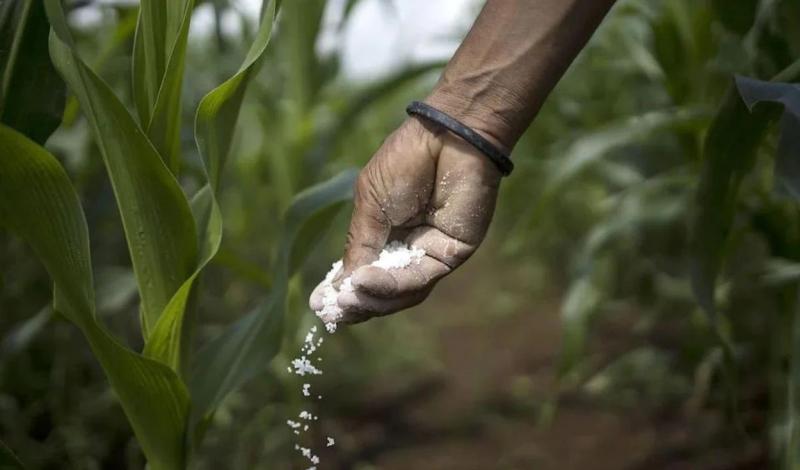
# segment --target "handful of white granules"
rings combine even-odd
[[[342,269],[343,264],[341,260],[333,264],[332,268],[327,274],[323,282],[323,308],[315,313],[324,322],[327,330],[331,333],[336,331],[337,323],[343,318],[343,311],[338,305],[338,296],[344,292],[352,292],[353,288],[350,276],[344,279],[338,290],[332,285],[334,279]],[[419,248],[411,247],[399,241],[393,241],[384,248],[375,262],[370,265],[387,270],[403,268],[420,261],[425,256],[425,251]],[[314,353],[318,351],[324,341],[322,337],[316,337],[317,327],[313,325],[306,335],[301,351],[302,355],[298,358],[293,359],[287,370],[299,376],[314,375],[322,375],[323,371],[313,361],[322,362],[322,357],[314,357]],[[297,436],[309,431],[312,425],[319,417],[306,410],[302,410],[295,419],[289,419],[285,422],[292,432]],[[317,470],[321,460],[311,447],[306,447],[297,442],[294,447],[312,465],[306,470]],[[304,383],[301,390],[303,397],[311,397],[311,383]],[[331,437],[326,437],[326,448],[335,445],[335,440]],[[317,395],[318,400],[322,400],[322,395]]]
[[[324,322],[327,330],[331,333],[336,332],[337,324],[342,318],[344,312],[338,305],[338,298],[341,293],[352,292],[353,288],[350,277],[345,278],[342,282],[338,291],[332,284],[333,280],[342,269],[343,263],[339,260],[333,264],[331,269],[327,274],[323,282],[323,308],[315,313]],[[423,249],[411,246],[399,241],[391,241],[381,252],[378,259],[370,265],[384,269],[397,269],[406,267],[414,263],[419,263],[426,253]]]

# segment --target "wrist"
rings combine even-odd
[[[496,85],[472,86],[448,82],[443,78],[424,102],[449,115],[477,132],[508,155],[527,126],[520,123],[523,112],[516,94],[505,88]]]

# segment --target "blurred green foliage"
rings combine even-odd
[[[563,294],[561,313],[563,338],[557,392],[547,403],[534,405],[538,417],[552,420],[560,395],[578,390],[614,403],[723,410],[748,433],[735,439],[765,441],[774,467],[798,468],[800,364],[796,285],[800,277],[800,214],[795,200],[777,184],[775,154],[780,146],[777,109],[759,104],[750,115],[733,84],[734,73],[768,81],[800,59],[800,0],[654,0],[620,1],[551,97],[514,152],[517,171],[503,183],[498,212],[486,250],[496,250],[503,263],[523,267],[520,290],[491,293],[497,306],[483,320],[490,323],[550,289]],[[197,303],[196,345],[204,345],[260,302],[279,280],[281,216],[298,192],[354,164],[360,165],[402,119],[405,103],[429,91],[441,63],[410,65],[370,83],[352,83],[342,76],[337,55],[317,54],[325,0],[284,1],[274,37],[246,97],[217,195],[226,226],[221,247],[206,271]],[[50,311],[51,280],[23,242],[0,230],[0,375],[0,437],[31,468],[142,468],[142,456],[113,394],[76,330]],[[290,468],[292,439],[281,423],[300,402],[297,381],[285,374],[286,358],[293,354],[300,330],[311,322],[304,298],[341,249],[346,217],[340,216],[305,268],[285,286],[289,305],[282,353],[248,384],[221,402],[193,468]],[[65,166],[80,195],[90,230],[100,317],[118,337],[140,350],[136,285],[113,196],[95,140],[77,103],[70,97],[62,125],[46,144]],[[395,376],[422,377],[437,367],[437,334],[410,315],[341,331],[324,360],[337,371],[326,393],[325,409],[343,417],[358,405],[361,385]],[[193,139],[194,112],[206,92],[236,72],[256,32],[245,17],[240,37],[221,32],[189,42],[179,138],[183,162],[180,184],[191,193],[205,184],[205,173]],[[115,3],[100,8],[103,20],[74,33],[81,55],[131,109],[136,105],[130,82],[137,8]],[[633,310],[636,320],[626,324],[642,344],[608,358],[591,353],[594,328],[603,319],[625,318]],[[242,14],[223,0],[197,3],[221,16]],[[695,291],[714,317],[704,315],[693,295],[690,273],[703,258],[705,269],[695,270]]]

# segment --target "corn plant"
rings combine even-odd
[[[49,131],[35,141],[18,120],[4,120],[0,128],[0,225],[28,242],[54,281],[54,310],[79,327],[104,371],[152,469],[185,469],[193,448],[199,444],[212,416],[226,395],[263,370],[279,348],[289,280],[304,259],[316,237],[349,197],[353,174],[350,170],[297,195],[285,213],[272,270],[272,289],[261,304],[195,352],[190,348],[196,320],[192,312],[202,271],[217,252],[221,241],[223,223],[217,201],[220,181],[247,86],[261,65],[280,3],[276,0],[264,1],[257,35],[237,73],[203,97],[196,112],[194,130],[206,182],[195,194],[187,195],[179,183],[182,158],[179,144],[181,95],[188,32],[195,0],[168,1],[142,0],[136,28],[132,61],[135,113],[130,112],[111,89],[82,59],[75,46],[60,0],[45,0],[44,5],[50,26],[49,49],[51,61],[74,95],[93,132],[114,191],[138,287],[143,351],[134,351],[116,339],[96,315],[94,284],[87,223],[77,194],[60,162],[41,145]],[[24,64],[26,50],[13,47],[4,74],[13,78],[17,64]],[[23,11],[34,11],[42,5],[38,0],[19,2]],[[20,22],[15,41],[27,31]],[[3,97],[14,96],[6,88]]]
[[[753,171],[760,147],[772,122],[780,118],[780,134],[775,160],[774,184],[779,192],[794,202],[800,201],[800,189],[796,159],[800,152],[800,85],[788,83],[800,80],[800,61],[796,61],[768,82],[741,77],[736,78],[708,131],[704,148],[705,159],[692,220],[690,246],[692,255],[691,274],[692,286],[698,302],[707,314],[728,360],[730,380],[736,385],[736,351],[725,317],[725,307],[721,308],[717,298],[716,282],[724,261],[729,255],[735,216],[744,181]],[[781,398],[782,403],[774,403],[781,410],[776,421],[778,454],[773,456],[786,469],[800,469],[800,316],[796,306],[789,302],[789,331],[775,331],[776,341],[789,344],[787,353],[788,371],[780,374],[786,386]],[[784,255],[777,249],[775,255]]]
[[[557,91],[517,150],[518,155],[548,147],[552,158],[519,160],[518,171],[526,177],[508,180],[499,211],[512,215],[514,236],[505,248],[515,254],[526,249],[556,266],[547,272],[567,285],[562,311],[563,347],[559,372],[564,389],[585,386],[597,377],[608,382],[613,365],[631,358],[631,350],[609,359],[586,354],[593,322],[603,316],[635,311],[647,345],[640,348],[670,358],[674,375],[691,385],[706,405],[727,411],[732,422],[750,420],[763,411],[770,416],[763,430],[772,445],[770,456],[778,467],[797,468],[797,411],[796,324],[797,212],[792,188],[793,166],[786,150],[798,133],[786,124],[793,120],[787,82],[797,82],[800,45],[797,34],[799,3],[795,0],[728,2],[709,1],[619,2],[590,47]],[[664,328],[681,331],[680,343],[667,347],[650,343]],[[788,108],[781,120],[781,138],[770,131],[782,113],[756,101],[780,100]],[[533,205],[518,193],[529,195],[530,178],[541,179],[540,192]],[[764,405],[749,396],[769,383],[769,405]],[[735,73],[772,81],[756,86]],[[700,370],[712,370],[713,379],[698,379]],[[591,70],[598,79],[589,84],[584,77]],[[603,98],[613,94],[613,104]]]

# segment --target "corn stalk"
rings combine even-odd
[[[139,290],[143,351],[137,352],[117,341],[97,317],[88,228],[78,196],[60,162],[13,121],[0,123],[0,224],[27,241],[54,280],[54,309],[79,328],[102,367],[123,409],[152,469],[185,469],[193,446],[198,444],[213,412],[225,396],[265,368],[280,346],[288,282],[314,237],[302,237],[306,231],[323,229],[349,197],[354,174],[350,170],[295,197],[285,215],[278,258],[272,267],[274,285],[262,307],[237,321],[203,349],[193,367],[189,340],[195,319],[190,310],[198,278],[219,249],[222,235],[222,219],[217,201],[220,179],[247,86],[257,72],[269,41],[280,1],[265,1],[257,35],[239,71],[204,97],[196,111],[195,134],[207,181],[195,194],[187,195],[178,181],[181,159],[179,144],[181,95],[187,38],[194,0],[167,2],[143,0],[138,19],[133,59],[136,116],[131,115],[109,86],[83,61],[76,49],[60,0],[46,0],[44,4],[50,25],[49,51],[52,62],[76,97],[94,135],[113,188]],[[40,6],[39,2],[30,0],[22,8]],[[13,67],[4,70],[4,77],[17,70]]]

